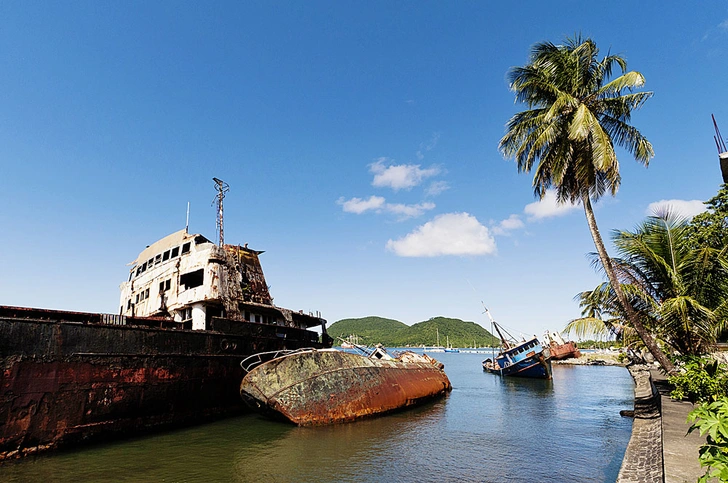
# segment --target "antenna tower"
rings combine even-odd
[[[711,115],[716,133],[714,137],[718,151],[721,170],[724,183],[728,183],[728,148],[726,147],[726,143],[720,132],[715,119],[714,115]]]
[[[218,236],[219,246],[222,247],[224,243],[223,213],[223,200],[226,194],[229,190],[229,184],[215,177],[213,179],[217,193],[212,204],[217,206],[217,216],[216,223],[218,231]]]

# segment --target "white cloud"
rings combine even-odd
[[[385,208],[387,212],[399,215],[401,220],[420,216],[426,211],[434,209],[436,205],[430,202],[426,202],[424,203],[410,205],[400,204],[386,204]]]
[[[386,203],[385,197],[371,196],[367,199],[363,199],[354,197],[348,200],[342,197],[337,200],[337,204],[341,205],[344,212],[359,214],[371,211],[378,213],[388,213],[396,215],[400,221],[410,218],[421,216],[427,211],[434,209],[437,206],[431,202],[425,202],[417,204],[400,204]]]
[[[542,199],[533,203],[527,204],[523,211],[529,216],[529,220],[534,220],[558,216],[562,216],[580,207],[580,204],[560,203],[557,200],[555,190],[548,190]]]
[[[728,19],[726,19],[719,24],[719,28],[723,30],[728,31]]]
[[[436,196],[449,189],[450,188],[449,184],[445,181],[436,181],[431,183],[427,189],[425,194],[428,196]]]
[[[656,202],[650,203],[646,212],[649,215],[653,215],[658,212],[668,209],[672,212],[688,218],[693,218],[694,216],[707,210],[706,205],[700,200],[661,200]]]
[[[493,234],[498,235],[507,235],[511,231],[522,228],[525,226],[523,222],[517,214],[511,214],[510,217],[502,221],[496,225],[492,227]]]
[[[354,198],[346,200],[342,197],[337,200],[337,204],[341,205],[344,212],[361,214],[367,211],[375,210],[376,211],[381,210],[385,203],[385,198],[376,196],[372,196],[368,199]]]
[[[375,176],[372,185],[378,187],[389,187],[397,191],[401,189],[409,189],[422,183],[424,179],[434,176],[440,173],[440,169],[436,167],[423,169],[418,165],[385,165],[391,161],[387,158],[380,158],[370,165],[370,170]]]
[[[432,150],[436,146],[438,141],[440,137],[440,133],[433,133],[432,137],[428,143],[422,143],[419,150],[416,153],[417,159],[421,160],[425,157],[423,152],[427,152]]]
[[[483,226],[475,217],[467,213],[451,213],[439,215],[399,240],[389,240],[386,245],[387,249],[402,257],[431,257],[447,255],[461,256],[494,254],[496,250],[496,244],[487,227]]]

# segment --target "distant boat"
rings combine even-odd
[[[551,362],[548,354],[536,336],[527,340],[517,341],[501,327],[497,324],[490,314],[487,308],[484,309],[501,340],[501,349],[497,356],[485,359],[482,364],[484,370],[491,373],[506,376],[551,379]],[[508,334],[508,338],[504,337],[504,333]]]
[[[356,348],[359,343],[359,338],[356,334],[352,334],[346,339],[342,339],[341,348],[346,349],[352,349]]]
[[[459,349],[455,348],[453,348],[451,344],[449,342],[449,336],[446,336],[447,345],[445,349],[444,348],[444,352],[459,353],[460,351]]]
[[[559,334],[555,332],[545,332],[544,342],[548,344],[548,348],[551,360],[563,360],[573,358],[580,358],[581,353],[574,342],[572,341],[565,342]]]
[[[448,393],[452,387],[442,364],[429,356],[408,351],[390,355],[380,344],[373,349],[357,346],[368,354],[364,355],[330,349],[323,350],[305,349],[252,356],[242,362],[241,366],[248,372],[241,382],[240,392],[243,400],[252,408],[268,416],[289,421],[300,426],[319,425],[346,422],[377,415],[415,405]]]
[[[436,346],[429,347],[425,347],[423,351],[430,352],[446,352],[446,351],[445,347],[441,346],[439,340],[439,330],[440,329],[436,328],[437,339]]]

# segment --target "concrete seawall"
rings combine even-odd
[[[698,449],[705,439],[696,432],[686,436],[688,428],[687,415],[693,408],[692,403],[671,400],[669,396],[670,388],[663,373],[646,365],[634,365],[627,367],[635,382],[635,400],[634,417],[632,433],[616,483],[694,483],[704,472],[698,462]]]

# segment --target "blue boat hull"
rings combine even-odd
[[[517,377],[539,378],[544,379],[551,379],[551,365],[550,360],[544,357],[542,353],[538,353],[532,356],[527,357],[515,363],[501,367],[500,364],[505,362],[500,357],[496,358],[496,363],[495,367],[491,364],[488,366],[485,361],[482,363],[485,371],[504,376]]]

